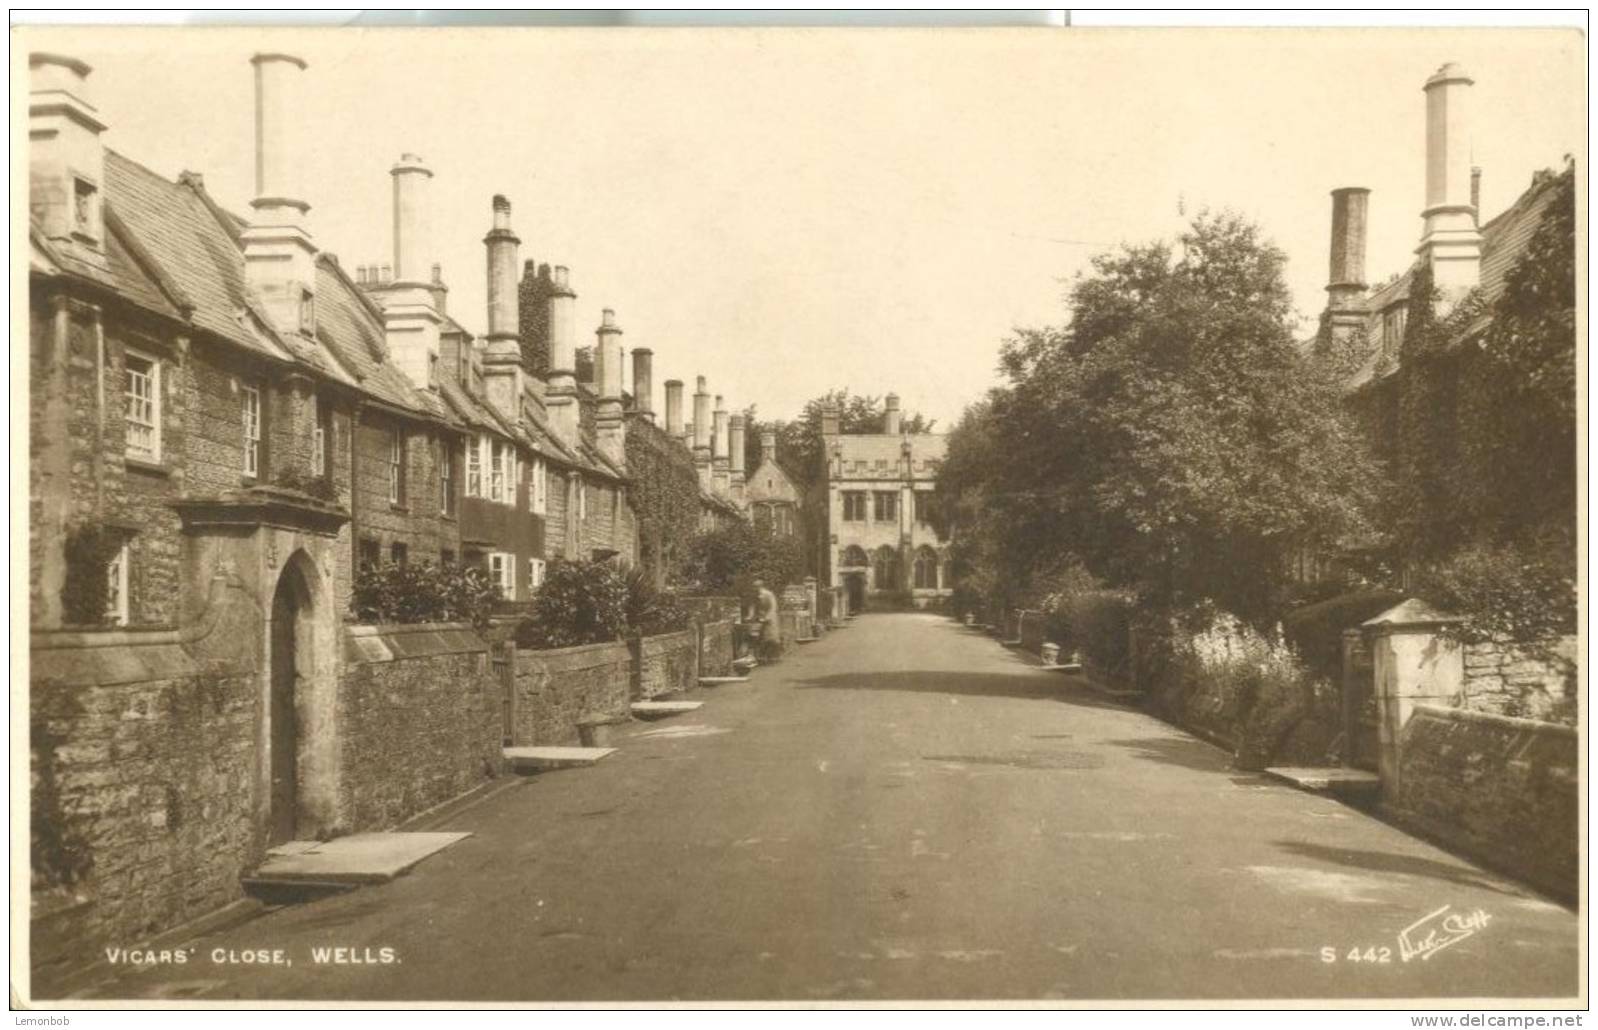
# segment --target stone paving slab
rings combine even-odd
[[[705,702],[699,701],[643,701],[632,703],[631,710],[634,715],[646,717],[685,713],[695,711],[702,707]]]
[[[529,770],[534,771],[563,768],[591,766],[616,751],[615,747],[593,747],[552,746],[548,747],[508,747],[503,749],[504,758],[518,771]]]
[[[295,841],[268,852],[268,858],[252,878],[259,882],[378,883],[391,880],[430,856],[471,835],[467,833],[415,833],[396,832],[355,834],[328,841]]]
[[[1311,792],[1337,794],[1365,794],[1378,792],[1380,788],[1380,777],[1368,771],[1344,767],[1272,767],[1265,770],[1266,775]]]

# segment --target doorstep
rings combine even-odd
[[[714,687],[726,684],[749,682],[749,676],[711,676],[709,677],[698,677],[697,684],[702,687]]]
[[[703,701],[642,701],[632,703],[630,707],[633,715],[642,718],[650,719],[696,711],[704,705]]]
[[[613,747],[548,746],[544,747],[503,747],[503,756],[514,772],[521,773],[566,768],[591,766],[618,750]]]
[[[387,882],[408,871],[425,859],[472,834],[462,832],[390,832],[353,834],[326,841],[294,841],[268,850],[266,861],[244,880],[253,891],[285,887],[319,890],[347,889],[359,885]]]
[[[1372,799],[1379,794],[1381,782],[1377,774],[1365,770],[1341,767],[1270,767],[1265,770],[1266,775],[1309,792],[1359,800]]]

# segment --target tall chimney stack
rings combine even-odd
[[[713,439],[712,444],[713,477],[717,489],[724,497],[728,493],[730,479],[729,438],[728,414],[722,395],[716,395],[712,424]]]
[[[481,359],[486,397],[501,417],[516,425],[520,421],[523,386],[522,352],[519,331],[519,286],[517,278],[519,240],[511,226],[511,203],[502,194],[492,198],[492,225],[484,240],[487,265],[487,332]]]
[[[87,80],[92,68],[82,61],[62,55],[35,53],[29,55],[29,213],[53,244],[102,269],[106,269],[103,216],[104,154],[100,136],[105,128],[90,100]]]
[[[1332,209],[1327,312],[1333,339],[1341,343],[1363,324],[1362,302],[1366,290],[1365,271],[1369,189],[1361,187],[1344,187],[1332,191]]]
[[[696,390],[693,400],[693,443],[694,459],[702,487],[708,491],[713,487],[711,435],[712,422],[709,396],[705,376],[698,376],[696,383]]]
[[[602,323],[596,330],[595,371],[598,399],[595,422],[597,440],[601,451],[615,463],[625,463],[625,451],[622,378],[623,366],[621,337],[622,333],[612,309],[604,308],[602,314]]]
[[[665,428],[668,435],[679,440],[684,439],[683,410],[683,384],[681,380],[672,379],[665,381]]]
[[[646,346],[632,349],[633,383],[633,408],[636,413],[653,423],[655,419],[652,397],[652,350]]]
[[[729,481],[735,498],[741,498],[744,483],[746,478],[745,419],[742,414],[732,414],[729,419],[728,425],[729,441]]]
[[[316,249],[303,223],[310,206],[303,198],[300,175],[303,158],[298,145],[298,127],[306,122],[307,110],[300,96],[301,74],[307,66],[303,59],[284,53],[259,53],[253,56],[255,95],[255,195],[249,225],[241,235],[247,284],[254,290],[276,328],[284,333],[314,334],[315,261]]]
[[[827,405],[821,409],[821,430],[823,437],[838,436],[840,432],[840,411],[836,405]]]
[[[1479,282],[1481,242],[1470,192],[1471,154],[1469,100],[1473,81],[1458,63],[1446,63],[1426,81],[1426,205],[1422,213],[1425,228],[1417,252],[1428,262],[1442,302],[1441,315]]]
[[[387,347],[394,363],[419,388],[436,387],[436,365],[439,358],[442,317],[437,308],[431,273],[429,195],[433,174],[416,154],[404,153],[392,168],[393,280],[371,295],[382,308]]]
[[[884,432],[888,435],[900,435],[902,431],[902,418],[900,408],[900,399],[895,393],[889,393],[885,399]]]
[[[546,405],[553,428],[563,442],[574,447],[579,443],[579,417],[576,382],[576,357],[575,294],[569,283],[569,268],[557,265],[552,272],[552,286],[548,301],[549,356],[550,364]]]

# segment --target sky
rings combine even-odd
[[[1445,61],[1459,61],[1473,76],[1473,162],[1483,168],[1483,217],[1508,206],[1539,170],[1586,151],[1582,36],[1563,29],[1277,29],[726,30],[112,29],[24,30],[12,50],[49,49],[87,60],[107,145],[167,176],[194,169],[224,206],[245,214],[254,191],[252,53],[282,49],[308,61],[295,135],[314,240],[349,268],[391,261],[391,167],[403,151],[417,153],[433,168],[434,259],[443,265],[451,315],[477,333],[485,328],[485,236],[496,192],[510,197],[522,257],[570,266],[583,345],[605,306],[615,308],[627,345],[653,348],[658,411],[662,381],[704,375],[734,410],[754,404],[762,418],[792,417],[806,400],[837,386],[873,396],[892,391],[946,428],[994,383],[997,348],[1015,328],[1065,322],[1064,289],[1094,254],[1123,243],[1173,237],[1198,210],[1230,208],[1256,221],[1287,254],[1290,287],[1307,327],[1323,307],[1332,188],[1370,187],[1369,279],[1374,283],[1406,267],[1419,236],[1424,178],[1424,80]]]

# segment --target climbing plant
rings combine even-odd
[[[626,438],[626,461],[631,480],[630,495],[638,519],[641,548],[640,562],[655,578],[657,585],[680,579],[684,556],[682,544],[693,536],[697,528],[700,508],[699,483],[690,453],[655,426],[641,421],[630,426]]]
[[[67,534],[65,552],[65,575],[61,590],[63,618],[68,625],[97,625],[106,621],[110,587],[108,573],[110,565],[127,536],[124,531],[96,523],[84,523],[70,529]]]

